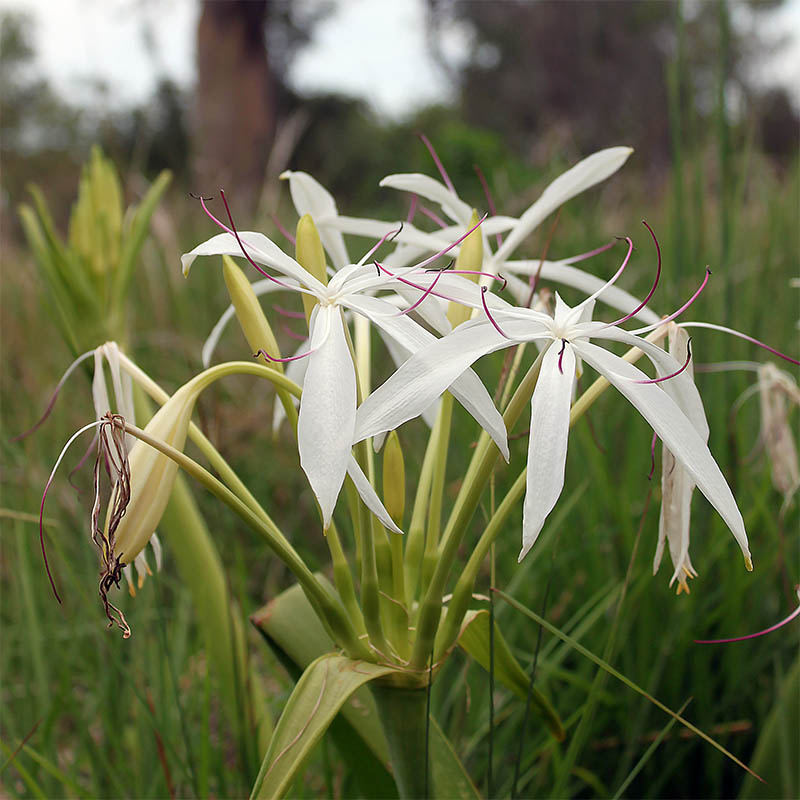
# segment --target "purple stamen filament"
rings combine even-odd
[[[417,208],[418,197],[415,192],[414,194],[412,194],[406,221],[408,224],[412,224]]]
[[[773,348],[765,343],[750,336],[730,328],[699,322],[689,322],[685,323],[680,323],[682,327],[701,327],[728,333],[758,346],[778,357],[796,365],[800,365],[800,361],[785,354]]]
[[[399,228],[391,230],[382,236],[379,240],[362,258],[359,262],[360,266],[366,263],[369,259],[386,241],[390,241],[400,234],[403,228],[403,224],[401,221]]]
[[[253,354],[253,358],[257,358],[261,356],[272,362],[281,363],[287,363],[299,360],[312,354],[316,348],[310,349],[304,353],[289,357],[280,358],[271,356],[265,349],[261,348]]]
[[[428,138],[424,133],[420,133],[419,136],[421,140],[428,150],[444,182],[450,191],[455,195],[456,193],[455,188],[435,150],[432,144]]]
[[[492,316],[486,303],[485,296],[488,288],[484,286],[481,289],[481,298],[484,310],[490,322],[500,335],[507,339],[512,339],[501,328]]]
[[[483,189],[489,211],[492,216],[496,216],[497,214],[496,208],[486,179],[480,167],[476,164],[473,168]],[[502,236],[499,232],[495,235],[498,248],[502,245],[503,240]]]
[[[296,311],[292,311],[284,308],[276,304],[273,304],[272,308],[279,314],[285,317],[295,319],[304,319],[305,317],[304,312]]]
[[[289,289],[295,288],[275,278],[267,272],[250,257],[245,248],[238,234],[223,190],[220,190],[220,195],[223,201],[230,223],[231,227],[227,226],[214,216],[209,210],[206,204],[206,200],[212,198],[205,198],[201,196],[197,196],[205,213],[221,228],[235,237],[244,256],[255,269],[266,278],[283,287]]]
[[[619,239],[615,239],[604,245],[595,249],[573,257],[571,257],[567,260],[570,264],[579,262],[588,259],[608,250],[614,246]]]
[[[648,229],[654,241],[657,253],[657,270],[655,278],[651,288],[644,300],[632,311],[614,322],[610,323],[611,326],[620,325],[633,317],[643,309],[645,308],[652,297],[656,289],[660,279],[662,267],[662,260],[660,246],[658,241],[652,229],[646,221],[642,220],[642,224]]]
[[[282,324],[281,327],[284,332],[291,338],[298,341],[306,341],[307,336],[299,334],[294,331],[286,324]]]
[[[651,441],[650,453],[651,457],[651,467],[650,471],[647,476],[647,480],[651,480],[654,474],[656,466],[655,455],[655,451],[657,440],[657,435],[654,431]]]
[[[784,626],[796,618],[800,615],[800,604],[794,611],[781,621],[761,631],[751,634],[739,637],[710,640],[693,640],[698,644],[716,644],[729,643],[747,640],[762,636],[772,632]]]
[[[296,246],[296,239],[283,225],[277,216],[274,212],[271,216],[271,218],[276,227],[283,236],[289,241],[292,246]]]
[[[691,358],[691,339],[689,339],[687,343],[687,356],[683,365],[676,371],[668,375],[652,379],[640,380],[635,381],[635,383],[642,384],[651,384],[660,383],[675,377],[684,371],[689,365]]]
[[[436,271],[436,275],[430,286],[426,289],[418,300],[412,305],[398,314],[400,315],[405,315],[417,308],[432,292],[444,271]]]
[[[418,290],[451,302],[458,303],[459,301],[446,295],[433,291],[433,286],[427,288],[406,279],[397,274],[392,272],[377,261],[374,263],[379,275],[382,272],[402,283]],[[441,271],[437,270],[437,274],[441,275]]]
[[[419,211],[433,221],[443,229],[447,227],[446,222],[434,212],[423,205],[419,205]]]
[[[562,345],[561,349],[559,353],[558,364],[559,373],[563,375],[563,370],[562,365],[563,361],[563,357],[567,343],[567,339],[562,339]]]

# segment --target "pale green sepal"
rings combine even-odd
[[[284,796],[301,770],[306,760],[343,705],[356,690],[370,681],[397,671],[394,667],[374,664],[331,653],[315,660],[304,672],[291,695],[276,726],[271,742],[252,791],[251,798],[274,798]]]
[[[486,610],[470,610],[465,616],[457,642],[459,646],[488,672],[490,665],[490,613]],[[494,673],[496,678],[523,700],[527,698],[529,689],[529,678],[511,651],[495,621],[494,632]],[[547,726],[552,736],[558,741],[564,741],[565,731],[559,716],[548,700],[536,687],[532,687],[530,699],[531,709]]]

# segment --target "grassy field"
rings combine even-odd
[[[33,424],[71,356],[52,323],[33,261],[21,242],[6,242],[3,263],[2,410],[2,714],[0,794],[10,797],[246,797],[258,768],[251,743],[225,721],[189,595],[166,548],[164,568],[132,599],[120,600],[134,633],[128,642],[107,628],[96,593],[97,557],[86,533],[90,475],[78,473],[74,490],[65,477],[81,454],[76,450],[50,493],[46,510],[49,558],[65,603],[53,599],[42,563],[36,521],[42,489],[55,458],[70,433],[93,416],[87,374],[76,374],[44,428],[21,442],[10,438]],[[729,530],[700,495],[693,500],[692,559],[699,573],[689,596],[674,597],[668,562],[652,577],[660,497],[656,478],[649,483],[651,430],[626,402],[609,391],[572,432],[565,492],[529,557],[518,566],[520,511],[496,547],[496,587],[542,616],[675,711],[686,705],[685,716],[748,764],[797,660],[797,625],[763,638],[725,646],[700,646],[692,640],[750,633],[772,624],[795,607],[800,561],[797,502],[783,512],[760,441],[757,397],[733,410],[755,373],[700,373],[697,378],[711,427],[711,447],[735,491],[748,528],[756,569],[748,574]],[[432,689],[432,710],[483,795],[510,796],[522,737],[518,796],[733,797],[741,792],[746,772],[678,724],[668,728],[670,717],[502,600],[495,600],[496,619],[523,666],[537,653],[537,684],[551,699],[567,727],[567,741],[558,745],[535,720],[524,726],[524,704],[498,685],[493,695],[494,727],[490,731],[487,675],[456,651]],[[561,214],[550,251],[554,257],[585,251],[618,234],[631,234],[639,245],[625,289],[642,294],[651,282],[655,259],[640,218],[654,226],[664,250],[665,273],[653,307],[665,313],[694,291],[707,263],[714,272],[709,288],[686,316],[729,324],[796,356],[799,291],[788,284],[798,273],[798,174],[795,168],[779,176],[761,155],[743,147],[722,164],[732,179],[720,193],[719,161],[713,149],[685,155],[660,194],[643,185],[635,161],[607,184],[568,204]],[[179,254],[212,233],[199,208],[175,191],[162,206],[155,235],[142,252],[134,285],[131,342],[136,361],[171,390],[199,369],[201,342],[228,301],[220,271],[209,262],[195,268],[188,283],[180,277]],[[207,392],[198,410],[204,429],[312,565],[324,569],[327,562],[310,493],[287,435],[275,442],[269,431],[273,398],[239,378]],[[199,501],[224,562],[227,579],[244,619],[291,583],[286,569],[223,508],[198,489]],[[778,719],[783,743],[758,763],[770,785],[759,796],[791,796],[797,788],[797,709],[784,705]],[[350,797],[356,791],[352,776],[326,738],[292,793],[296,797]],[[291,689],[291,679],[253,631],[247,647],[276,719]],[[719,333],[697,330],[693,343],[695,363],[766,359],[764,352]],[[446,493],[453,497],[477,431],[471,419],[458,408]],[[419,420],[402,429],[410,487],[419,471],[425,433]],[[495,475],[499,499],[525,463],[525,437],[513,442],[511,465]],[[523,195],[498,199],[501,210],[516,213],[559,171],[556,165]],[[239,332],[229,330],[219,357],[247,357]],[[607,254],[590,263],[598,275],[612,275],[616,256]],[[490,387],[503,355],[478,367]],[[539,254],[548,223],[526,247]],[[483,520],[479,511],[467,542],[476,540]],[[475,180],[463,194],[480,203]],[[241,227],[275,229],[240,219]],[[293,225],[288,201],[280,216]],[[340,203],[342,213],[366,212]],[[489,592],[488,565],[481,591]]]

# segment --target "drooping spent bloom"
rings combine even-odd
[[[480,356],[524,342],[537,341],[547,344],[531,403],[531,429],[528,452],[527,490],[524,505],[522,558],[533,544],[563,488],[572,391],[578,359],[582,359],[617,388],[643,416],[729,526],[743,552],[747,568],[753,568],[744,523],[729,486],[691,418],[704,414],[697,389],[674,358],[639,335],[658,326],[651,326],[631,333],[619,327],[632,313],[612,323],[590,321],[595,299],[603,288],[572,309],[557,294],[554,316],[524,308],[485,308],[486,314],[459,326],[453,332],[415,354],[359,407],[356,423],[356,441],[393,428],[414,417]],[[652,379],[630,363],[591,342],[591,338],[619,342],[641,349],[654,365],[660,378]],[[657,384],[667,378],[674,382],[669,394]],[[628,257],[609,284],[621,274],[633,246],[629,239]],[[672,397],[679,394],[680,404]]]
[[[682,463],[678,461],[668,447],[664,446],[662,450],[662,472],[661,479],[662,495],[657,545],[653,565],[653,574],[657,573],[667,543],[674,569],[670,582],[670,587],[677,579],[678,583],[677,593],[689,592],[688,579],[697,576],[689,555],[691,499],[695,486],[694,482]],[[669,350],[679,363],[687,363],[685,375],[691,379],[693,371],[690,355],[690,341],[688,333],[674,323],[669,323]],[[699,436],[707,443],[709,431],[704,415],[699,415],[692,419]],[[666,380],[659,385],[667,392],[672,392],[672,380]]]
[[[298,443],[301,465],[321,507],[324,527],[328,527],[346,473],[350,475],[363,498],[373,511],[377,497],[351,453],[356,415],[357,393],[355,368],[348,346],[343,311],[347,309],[368,319],[406,353],[410,354],[436,341],[433,335],[389,302],[373,295],[380,290],[395,290],[399,285],[414,288],[418,295],[426,296],[429,290],[421,290],[414,282],[415,277],[431,276],[424,269],[443,253],[439,253],[398,274],[390,273],[374,263],[363,263],[374,253],[375,247],[358,263],[339,269],[325,285],[262,233],[240,232],[226,227],[226,233],[219,234],[181,257],[185,275],[198,255],[245,256],[263,275],[268,275],[260,266],[266,266],[283,276],[279,281],[285,288],[315,298],[316,304],[309,321],[309,348],[302,356],[307,360],[298,420]],[[507,457],[506,428],[484,386],[471,370],[463,371],[451,388],[454,395],[493,437]],[[461,276],[439,274],[441,286],[449,289],[464,282]],[[389,530],[399,531],[378,500],[381,521]],[[447,251],[461,241],[448,245]]]

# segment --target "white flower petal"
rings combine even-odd
[[[404,533],[394,522],[380,500],[374,489],[353,456],[351,455],[348,461],[347,472],[354,484],[361,498],[367,507],[386,528],[396,534]]]
[[[326,223],[338,216],[337,206],[333,197],[316,179],[304,172],[286,170],[280,177],[288,180],[293,203],[299,216],[310,214],[317,227],[323,246],[337,269],[350,263],[343,237],[336,229]]]
[[[403,421],[422,415],[427,417],[426,421],[430,426],[435,418],[434,413],[438,398],[448,386],[453,395],[488,433],[497,444],[505,459],[509,458],[505,425],[490,396],[477,375],[469,367],[468,361],[463,370],[431,397],[427,402]],[[406,316],[399,316],[395,313],[388,315],[383,312],[390,305],[379,299],[360,296],[356,298],[347,297],[347,304],[364,314],[410,356],[443,340],[438,340],[431,334]],[[392,430],[402,423],[371,432],[355,441]],[[498,336],[505,345],[509,341]],[[451,333],[448,339],[455,335]]]
[[[612,147],[598,152],[584,159],[550,183],[538,200],[526,210],[496,253],[493,260],[498,263],[504,261],[520,244],[547,216],[573,197],[609,177],[622,166],[633,151],[627,147]]]
[[[325,286],[263,234],[250,231],[241,231],[238,236],[244,244],[249,256],[256,262],[269,267],[295,280],[316,293],[324,294]],[[202,243],[189,252],[181,256],[184,276],[188,275],[191,266],[197,256],[228,255],[234,257],[243,257],[242,250],[236,238],[230,233],[221,233]]]
[[[356,385],[354,368],[347,343],[340,309],[336,306],[318,306],[313,317],[310,344],[313,351],[309,357],[300,406],[298,425],[298,444],[301,465],[319,502],[322,511],[324,528],[328,527],[346,472],[353,435],[356,404]]]
[[[464,324],[447,336],[418,351],[402,365],[398,371],[362,403],[357,412],[355,438],[356,442],[379,433],[396,429],[399,425],[421,414],[481,356],[514,343],[499,335],[487,320],[476,320]],[[508,452],[505,431],[501,416],[498,423],[487,430],[504,455]]]
[[[670,396],[656,384],[636,382],[647,379],[646,375],[629,363],[602,348],[584,341],[572,344],[583,360],[608,379],[636,408],[648,422],[665,445],[685,468],[698,487],[720,514],[732,532],[742,550],[747,564],[752,565],[743,519],[728,484],[707,446],[690,421]]]
[[[661,382],[658,386],[669,394],[692,423],[695,429],[704,441],[708,440],[709,428],[701,397],[693,380],[690,367],[672,378]],[[655,366],[657,375],[661,377],[675,373],[683,364],[658,346],[617,327],[605,327],[592,334],[592,338],[603,339],[621,342],[642,350]]]
[[[449,218],[462,225],[466,225],[471,217],[472,208],[461,200],[442,183],[426,175],[418,173],[406,173],[389,175],[380,181],[379,185],[413,193],[437,203]]]
[[[563,489],[569,427],[571,396],[575,376],[576,360],[572,347],[555,341],[544,354],[540,372],[531,400],[531,421],[528,452],[526,490],[523,512],[523,545],[518,560],[522,560],[537,539],[547,517],[554,507]]]

